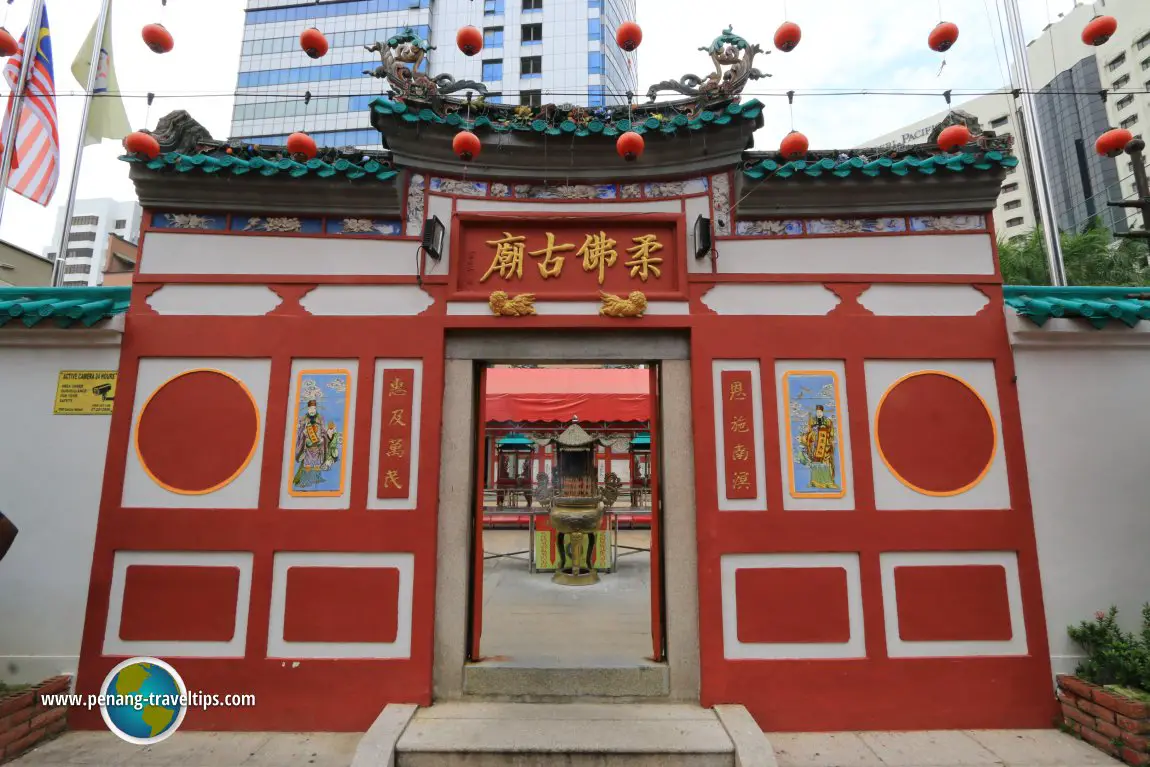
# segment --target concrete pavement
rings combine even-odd
[[[773,746],[779,767],[1071,767],[1116,766],[1120,763],[1074,737],[1055,730],[969,730],[961,731],[830,733],[766,733]]]
[[[1073,737],[1054,730],[1009,730],[1005,731],[968,731],[833,733],[768,733],[779,767],[1115,767],[1118,762]],[[79,765],[99,765],[103,767],[292,767],[349,767],[361,733],[214,733],[180,732],[157,746],[139,747],[122,742],[107,732],[72,732],[42,746],[12,763],[13,767],[71,767]]]

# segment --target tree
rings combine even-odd
[[[1096,219],[1081,233],[1061,233],[1061,240],[1068,285],[1080,286],[1150,286],[1150,267],[1147,260],[1147,244],[1143,241],[1120,238],[1116,239]],[[1028,234],[999,242],[999,256],[1004,283],[1008,285],[1051,285],[1042,231],[1037,229]]]

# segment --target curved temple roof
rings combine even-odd
[[[0,327],[14,322],[27,327],[33,327],[46,323],[65,328],[73,326],[91,327],[99,322],[126,312],[129,308],[131,288],[115,286],[90,288],[12,287],[0,287]]]

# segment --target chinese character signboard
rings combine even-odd
[[[59,373],[53,414],[58,415],[108,415],[112,413],[115,395],[117,371],[62,371]]]
[[[624,295],[637,290],[654,297],[683,295],[685,281],[680,216],[658,214],[624,217],[556,215],[536,218],[514,219],[462,217],[458,224],[457,251],[460,261],[455,284],[455,292],[486,298],[492,291],[523,292],[549,297],[598,300],[600,291]]]
[[[385,369],[383,375],[383,388],[380,437],[378,485],[377,497],[383,499],[408,498],[411,461],[411,439],[413,431],[412,415],[414,408],[414,369]]]
[[[721,378],[724,464],[726,479],[726,498],[731,499],[753,499],[757,497],[756,475],[754,413],[752,390],[752,373],[748,371],[722,371]]]

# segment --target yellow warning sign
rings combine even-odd
[[[54,415],[111,415],[116,389],[117,371],[61,371],[59,375],[54,410]]]

